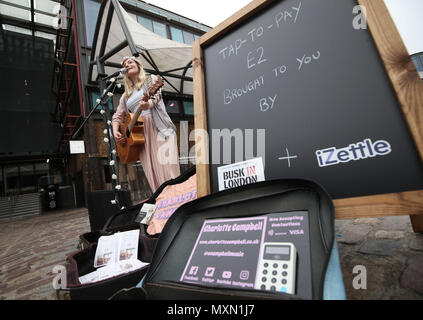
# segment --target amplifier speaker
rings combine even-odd
[[[89,216],[90,225],[91,231],[101,230],[109,218],[110,217],[118,212],[120,208],[119,208],[117,204],[112,204],[111,201],[115,199],[115,192],[112,190],[102,190],[96,191],[88,192],[87,196],[88,196],[87,200]],[[119,199],[121,199],[120,205],[123,206],[128,207],[132,205],[130,191],[119,191]]]

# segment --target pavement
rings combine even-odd
[[[367,218],[335,221],[336,235],[339,248],[340,259],[347,299],[356,300],[423,300],[423,235],[413,233],[409,216],[397,216],[399,217]],[[66,257],[77,249],[80,235],[90,231],[88,210],[84,208],[53,212],[38,216],[0,221],[0,300],[56,300],[56,293],[52,285],[54,277],[53,268],[57,265],[64,265]]]
[[[409,216],[394,216],[379,218],[365,218],[350,220],[335,220],[336,236],[339,248],[340,259],[347,298],[353,300],[423,300],[423,235],[413,232]],[[367,279],[366,287],[359,284],[363,274]]]

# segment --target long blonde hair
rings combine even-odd
[[[139,61],[133,57],[130,57],[123,60],[122,65],[124,64],[126,60],[130,59],[132,60],[138,65],[139,71],[138,75],[136,79],[136,83],[132,83],[134,82],[129,78],[127,74],[126,73],[124,77],[125,89],[125,95],[127,99],[131,96],[134,90],[134,86],[137,90],[140,90],[146,80],[146,75],[142,65],[140,61]]]

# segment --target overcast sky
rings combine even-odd
[[[213,28],[247,4],[252,0],[214,0],[210,1],[198,0],[143,0],[146,2],[179,14],[209,26]],[[384,0],[387,5],[408,50],[410,54],[412,54],[423,51],[423,0]]]

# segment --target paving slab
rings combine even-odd
[[[367,240],[361,247],[359,251],[360,253],[367,254],[382,256],[392,256],[395,250],[399,245],[400,244],[396,241],[388,240]]]
[[[412,231],[410,216],[392,216],[390,217],[386,217],[384,218],[379,226],[380,230],[401,230]]]
[[[378,239],[386,239],[397,240],[401,239],[405,237],[405,232],[403,231],[398,231],[394,230],[390,231],[384,230],[379,230],[375,232],[375,238]]]
[[[372,229],[372,227],[368,225],[362,224],[351,224],[346,227],[344,226],[341,230],[337,232],[337,238],[338,242],[348,244],[356,244],[363,240]]]
[[[347,220],[336,220],[335,225],[341,265],[347,297],[354,300],[373,300],[378,299],[385,300],[404,299],[423,300],[423,295],[421,279],[423,279],[423,235],[412,233],[409,217],[364,218]],[[13,299],[22,300],[26,299],[35,300],[57,300],[56,293],[52,286],[53,275],[52,270],[54,265],[64,263],[67,255],[77,250],[79,236],[90,231],[90,227],[87,208],[51,213],[46,215],[0,222],[0,300]],[[353,271],[358,264],[366,267],[368,284],[366,290],[357,290],[352,286],[355,275]]]
[[[401,284],[404,288],[411,289],[423,295],[423,256],[418,257],[413,257],[409,259],[407,263],[407,267],[403,274],[401,278]]]
[[[411,239],[410,242],[409,246],[411,250],[419,251],[423,251],[423,234],[413,234]]]
[[[0,264],[1,268],[0,279],[0,299],[31,300],[56,300],[55,290],[52,285],[52,281],[55,276],[52,272],[54,265],[64,265],[66,258],[70,253],[75,251],[78,243],[78,235],[90,231],[88,213],[86,208],[59,211],[28,218],[10,219],[6,221],[0,221]]]

